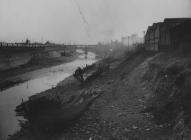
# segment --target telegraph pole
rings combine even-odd
[[[130,36],[128,36],[128,51],[130,48]]]

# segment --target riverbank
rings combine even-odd
[[[163,70],[175,70],[176,75],[180,74],[182,69],[178,69],[177,73],[176,65],[180,66],[190,64],[190,57],[169,52],[156,54],[141,50],[141,51],[117,53],[119,55],[111,55],[113,56],[99,62],[110,65],[110,70],[104,73],[96,79],[82,87],[78,81],[71,76],[66,79],[57,85],[56,87],[33,96],[29,100],[32,102],[44,97],[52,100],[59,99],[61,102],[66,103],[70,101],[71,97],[85,96],[90,90],[101,92],[101,95],[96,99],[95,99],[89,107],[78,120],[69,127],[56,132],[48,130],[42,130],[29,123],[23,124],[21,130],[9,138],[9,140],[37,140],[35,139],[44,140],[58,140],[62,139],[73,140],[86,140],[90,139],[101,140],[109,140],[113,139],[122,140],[128,139],[132,140],[137,139],[148,139],[152,140],[167,139],[180,139],[182,135],[187,133],[181,133],[189,129],[180,128],[179,124],[184,126],[180,121],[185,118],[180,116],[182,111],[179,112],[176,118],[175,124],[171,126],[169,122],[157,123],[155,119],[158,117],[151,111],[147,108],[152,108],[156,110],[155,104],[160,103],[160,96],[153,99],[156,92],[155,90],[155,86],[160,87],[164,87],[160,81],[163,77],[168,77],[169,74],[163,73]],[[165,106],[159,106],[158,114],[169,117],[163,111]],[[170,98],[165,96],[167,102],[165,104],[172,100]],[[170,86],[171,81],[167,80],[166,86]],[[171,92],[171,88],[165,87],[165,89],[168,89],[167,92]],[[156,77],[156,81],[153,81],[152,77]],[[157,74],[159,76],[159,82],[157,79]],[[154,66],[156,70],[152,71]],[[160,73],[164,76],[160,77]],[[158,95],[163,95],[163,92]],[[174,128],[179,128],[175,130]]]
[[[6,90],[2,91],[1,90],[0,99],[0,129],[1,137],[0,139],[6,140],[8,135],[12,134],[20,129],[19,121],[20,117],[16,117],[15,109],[22,101],[26,101],[31,96],[39,93],[45,91],[54,87],[60,82],[73,73],[77,67],[89,65],[97,61],[95,58],[96,54],[89,52],[87,54],[87,59],[85,56],[83,52],[84,51],[76,51],[80,53],[80,54],[77,59],[71,62],[65,63],[50,67],[40,69],[23,74],[21,75],[24,77],[30,77],[34,78],[25,82],[14,86]]]
[[[80,54],[81,53],[74,52],[71,54],[67,54],[64,56],[53,58],[48,58],[32,60],[28,62],[28,63],[15,68],[4,71],[3,70],[0,74],[0,90],[4,90],[17,84],[22,83],[25,81],[27,81],[34,78],[34,75],[31,75],[29,72],[31,72],[39,69],[46,68],[53,66],[54,66],[65,63],[71,62],[76,59],[77,59]],[[29,74],[27,74],[28,72]]]

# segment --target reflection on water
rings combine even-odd
[[[18,120],[23,118],[16,117],[15,108],[15,107],[21,103],[22,99],[27,100],[29,96],[33,95],[51,88],[55,86],[61,81],[73,73],[75,69],[79,66],[84,66],[87,64],[91,64],[95,62],[95,54],[88,52],[87,57],[87,59],[85,59],[85,55],[80,55],[78,59],[72,62],[48,68],[46,68],[27,73],[27,74],[24,75],[36,75],[36,78],[10,88],[1,92],[0,93],[0,139],[6,139],[9,134],[12,134],[20,129]],[[79,54],[84,52],[82,50],[78,50]],[[23,75],[21,75],[21,79],[22,77]]]

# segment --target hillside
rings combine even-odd
[[[44,130],[37,128],[29,123],[24,124],[22,130],[11,137],[10,140],[15,139],[23,140],[44,139],[57,140],[64,139],[71,140],[75,139],[80,140],[127,140],[125,139],[134,140],[144,139],[148,140],[171,139],[190,139],[189,133],[190,131],[189,125],[190,121],[190,93],[190,76],[191,59],[189,54],[181,54],[177,52],[164,52],[158,53],[146,52],[143,50],[138,50],[129,52],[119,51],[98,63],[110,64],[110,70],[103,73],[101,76],[82,87],[78,81],[71,76],[60,83],[57,87],[31,97],[28,103],[32,103],[40,99],[45,98],[53,100],[59,100],[66,105],[67,103],[71,103],[70,98],[80,98],[84,96],[82,103],[87,101],[92,95],[86,95],[92,90],[98,93],[102,93],[89,105],[89,110],[83,110],[83,115],[71,126],[56,133],[50,130]]]

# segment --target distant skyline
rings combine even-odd
[[[164,18],[168,18],[191,17],[191,0],[0,0],[0,41],[15,42],[19,42],[27,38],[33,41],[45,42],[48,40],[57,43],[66,43],[73,42],[82,44],[84,43],[89,44],[93,44],[99,41],[108,41],[117,39],[119,40],[122,36],[126,36],[135,33],[139,34],[141,36],[148,26],[155,22],[159,22],[164,20]]]

